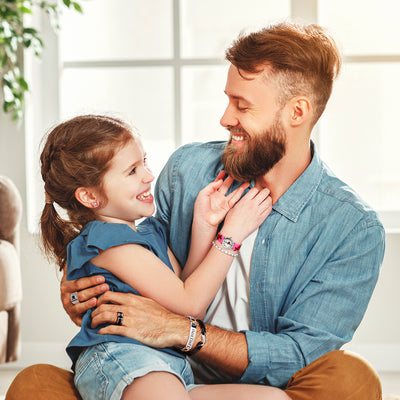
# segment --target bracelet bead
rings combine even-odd
[[[216,240],[212,241],[212,245],[221,252],[225,254],[233,257],[237,257],[239,254],[239,252],[235,253],[232,253],[218,246],[215,242],[215,241]]]

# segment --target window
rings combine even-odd
[[[44,71],[42,66],[42,99],[47,105],[40,112],[43,129],[58,120],[80,113],[94,112],[118,115],[128,119],[139,129],[154,172],[158,174],[171,152],[181,144],[193,141],[225,140],[228,136],[218,123],[227,101],[223,93],[227,68],[224,58],[224,50],[242,29],[249,30],[290,17],[308,22],[316,22],[327,27],[342,46],[345,57],[344,66],[327,109],[313,136],[323,158],[338,175],[356,189],[373,207],[385,212],[392,222],[400,216],[400,164],[395,157],[400,143],[400,137],[396,123],[396,95],[400,88],[400,42],[392,39],[400,37],[400,28],[396,20],[400,7],[397,0],[365,1],[282,0],[278,2],[273,0],[221,0],[217,2],[210,0],[119,0],[115,2],[104,0],[91,0],[83,3],[84,16],[66,12],[58,40],[49,30],[52,55],[59,54],[59,60],[52,61],[52,87]],[[34,122],[36,138],[43,131]],[[42,204],[42,192],[37,191],[38,204]],[[390,225],[400,228],[400,220]]]
[[[242,27],[252,27],[286,17],[290,12],[289,0],[278,3],[272,0],[251,0],[245,4],[240,0],[204,1],[186,0],[176,1],[157,0],[145,1],[119,0],[118,4],[105,0],[95,0],[84,4],[84,16],[71,12],[65,15],[60,40],[61,79],[60,84],[60,110],[61,118],[87,112],[114,113],[129,119],[139,130],[149,156],[149,163],[157,174],[168,159],[168,155],[181,144],[193,141],[222,140],[228,136],[218,123],[226,101],[223,91],[226,75],[226,65],[224,61],[224,50]],[[266,21],[263,15],[269,16]]]
[[[321,124],[320,137],[320,149],[323,157],[339,176],[352,186],[375,208],[379,210],[387,231],[399,231],[400,225],[400,163],[397,155],[400,142],[400,133],[396,119],[400,86],[400,40],[400,26],[397,19],[400,9],[400,3],[396,0],[385,0],[378,2],[371,0],[346,1],[342,0],[331,2],[320,0],[318,4],[318,22],[328,28],[342,46],[345,61],[341,75],[334,90],[333,95]]]

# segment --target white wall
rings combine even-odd
[[[70,362],[64,354],[64,348],[77,329],[64,313],[59,297],[59,278],[55,267],[48,264],[39,251],[36,237],[28,232],[26,226],[26,205],[29,200],[26,199],[25,164],[24,157],[25,143],[23,127],[19,127],[0,112],[0,173],[9,177],[14,181],[21,193],[24,205],[24,212],[21,231],[21,262],[24,296],[22,307],[22,352],[20,361],[6,366],[18,368],[37,362],[49,362],[68,368]],[[360,351],[379,371],[393,371],[400,372],[400,319],[398,291],[400,280],[400,234],[388,234],[387,239],[387,249],[381,276],[366,315],[353,341],[348,347]]]
[[[7,117],[0,113],[0,174],[10,177],[19,189],[23,200],[24,208],[21,226],[21,265],[23,285],[23,299],[21,312],[22,316],[21,326],[22,334],[22,350],[20,362],[9,364],[18,367],[36,362],[47,362],[53,360],[61,366],[69,367],[69,360],[64,354],[64,348],[77,329],[63,311],[59,294],[59,278],[56,268],[48,263],[39,250],[37,236],[28,232],[26,218],[26,207],[28,200],[26,199],[25,142],[23,124],[18,125]],[[58,354],[52,349],[59,349]]]

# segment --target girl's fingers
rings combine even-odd
[[[270,193],[269,189],[265,188],[258,192],[254,198],[255,198],[259,201],[259,205],[260,204],[267,199],[270,198]]]
[[[214,182],[215,182],[221,179],[222,179],[222,181],[225,176],[226,173],[223,169],[222,172],[221,170],[215,179]]]
[[[227,197],[229,208],[232,208],[240,199],[244,191],[249,185],[249,183],[245,183],[240,186],[240,187],[236,189],[231,193],[227,196]]]
[[[227,193],[233,182],[233,178],[229,176],[223,182],[223,183],[219,189],[219,192],[223,194],[224,196]]]

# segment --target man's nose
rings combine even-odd
[[[237,118],[232,105],[228,104],[223,115],[220,120],[220,124],[225,128],[229,127],[233,127],[238,126],[239,122]]]

